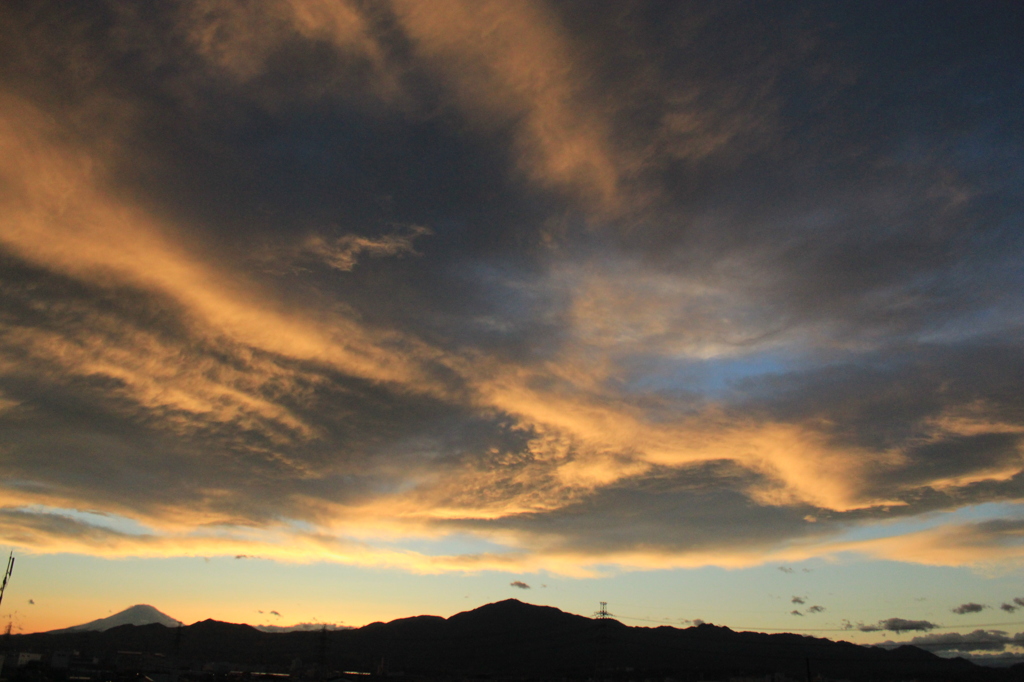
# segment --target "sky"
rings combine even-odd
[[[628,625],[707,621],[739,629],[788,630],[864,643],[920,637],[953,651],[1022,652],[1024,622],[1024,258],[1024,6],[1010,2],[566,2],[471,0],[329,0],[2,3],[0,18],[0,545],[18,558],[0,615],[22,633],[69,626],[146,602],[181,620],[354,625],[429,612],[445,616],[510,596],[590,616],[602,601]]]

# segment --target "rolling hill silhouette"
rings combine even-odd
[[[630,627],[611,619],[592,619],[510,599],[444,618],[422,615],[348,630],[313,632],[267,633],[250,626],[207,620],[188,626],[169,628],[159,624],[118,626],[108,630],[16,635],[11,646],[25,650],[79,649],[99,656],[125,650],[162,654],[182,662],[227,661],[237,669],[286,670],[297,659],[332,670],[402,673],[429,677],[454,675],[499,678],[571,678],[639,679],[672,677],[677,680],[717,679],[780,673],[799,681],[819,674],[827,678],[887,680],[891,679],[1008,681],[1024,679],[1024,664],[1004,669],[984,668],[962,659],[944,659],[910,645],[891,650],[792,634],[740,632],[708,624],[683,629],[671,627]]]

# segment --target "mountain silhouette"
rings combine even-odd
[[[158,624],[168,627],[177,627],[181,622],[163,613],[151,605],[139,604],[130,607],[114,615],[76,626],[50,631],[49,634],[56,634],[89,631],[97,631],[102,632],[123,625],[130,625],[139,626],[153,624]]]
[[[794,681],[820,676],[826,679],[869,680],[970,680],[1000,682],[1024,679],[1024,664],[1002,669],[985,668],[960,658],[946,659],[912,646],[886,649],[799,635],[740,632],[706,623],[691,628],[627,626],[613,619],[593,619],[511,599],[446,617],[418,616],[346,630],[268,633],[250,626],[208,620],[181,627],[121,625],[102,632],[81,630],[13,636],[12,647],[24,651],[78,650],[102,658],[125,650],[157,654],[184,666],[202,662],[229,662],[233,670],[293,671],[296,660],[317,668],[323,676],[335,671],[362,671],[377,674],[402,674],[432,678],[470,677],[497,679],[673,679],[683,682],[690,680],[759,677],[779,673]]]

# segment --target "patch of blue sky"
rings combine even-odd
[[[306,521],[294,519],[289,519],[284,522],[288,529],[294,532],[304,534],[315,534],[322,531],[313,523]]]
[[[437,538],[412,538],[386,542],[370,541],[369,544],[388,549],[411,551],[426,556],[436,557],[447,556],[471,556],[485,554],[507,554],[515,551],[506,546],[481,538],[463,534],[453,534]]]
[[[720,398],[746,380],[787,372],[798,368],[801,362],[792,355],[774,352],[746,356],[713,358],[704,360],[688,358],[639,358],[626,362],[628,376],[625,382],[625,389],[637,393],[652,392],[690,392]]]
[[[921,343],[944,344],[957,343],[991,336],[998,333],[1009,333],[1024,326],[1024,306],[1016,299],[1005,298],[994,302],[990,305],[949,318],[940,325],[925,330],[918,338]],[[1024,280],[1024,274],[1014,277],[1018,280]],[[1018,263],[1013,267],[1020,268]],[[995,266],[989,265],[990,270]]]
[[[105,512],[55,507],[38,504],[15,508],[14,510],[32,514],[60,516],[78,521],[91,526],[98,527],[129,535],[145,535],[152,534],[152,529],[131,518]]]

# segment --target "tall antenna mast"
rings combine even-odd
[[[3,578],[0,584],[0,604],[2,604],[2,600],[5,588],[13,572],[13,568],[15,561],[13,554],[11,550]]]

